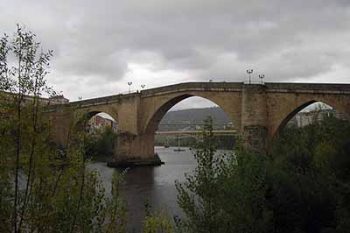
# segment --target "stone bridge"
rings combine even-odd
[[[213,102],[223,109],[231,119],[235,128],[240,134],[246,147],[256,151],[266,151],[275,136],[295,114],[308,105],[319,101],[329,105],[349,119],[350,113],[350,84],[323,84],[301,83],[279,83],[249,84],[229,82],[190,82],[144,90],[136,93],[122,94],[74,102],[55,106],[51,111],[50,117],[53,127],[53,136],[57,143],[66,145],[70,130],[76,124],[100,112],[105,112],[114,118],[118,123],[118,130],[119,134],[114,161],[138,159],[143,160],[152,160],[154,156],[154,136],[160,121],[169,109],[184,99],[194,96],[202,97]]]

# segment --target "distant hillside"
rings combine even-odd
[[[205,119],[209,116],[213,117],[214,128],[222,128],[223,125],[227,125],[230,121],[230,120],[226,114],[221,108],[217,107],[213,107],[209,108],[191,109],[172,111],[168,112],[161,121],[159,126],[159,130],[168,130],[191,129],[195,129],[197,125],[201,125]]]

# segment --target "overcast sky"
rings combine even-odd
[[[265,74],[266,81],[311,82],[350,82],[350,0],[294,0],[290,1],[274,0],[134,0],[64,0],[58,1],[44,0],[0,0],[0,33],[14,33],[17,22],[37,34],[38,39],[46,49],[54,49],[54,54],[48,79],[51,85],[72,101],[77,100],[80,95],[83,99],[114,94],[128,91],[127,82],[133,82],[131,89],[141,89],[142,83],[148,88],[188,81],[234,81],[241,82],[247,80],[246,68],[254,68],[254,79],[261,73]]]

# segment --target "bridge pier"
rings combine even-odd
[[[154,134],[146,134],[138,135],[132,134],[128,132],[118,133],[118,138],[116,142],[116,148],[115,154],[113,160],[108,163],[108,166],[115,167],[123,167],[138,166],[142,165],[144,166],[148,165],[152,166],[157,165],[161,165],[162,163],[158,157],[154,152]]]
[[[247,84],[243,86],[242,93],[242,104],[241,127],[241,133],[244,147],[249,150],[255,152],[265,153],[267,149],[268,126],[267,111],[266,90],[264,85],[251,84]]]

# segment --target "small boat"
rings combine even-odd
[[[179,141],[179,136],[177,136],[177,145],[179,147],[173,150],[176,152],[186,151],[184,150],[186,149],[180,148]]]
[[[169,148],[169,144],[168,139],[166,136],[166,141],[164,145],[164,148]]]
[[[187,151],[185,149],[181,148],[177,148],[173,150],[176,152]]]

